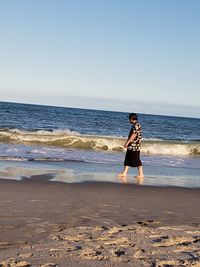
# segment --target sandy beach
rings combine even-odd
[[[49,181],[53,176],[49,175],[35,176],[18,181],[0,179],[0,266],[93,266],[200,266],[200,212],[199,208],[200,198],[200,189],[192,189],[173,187],[160,187],[98,182],[70,184]]]

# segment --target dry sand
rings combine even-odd
[[[94,266],[200,266],[200,189],[191,189],[172,187],[156,187],[133,185],[128,184],[100,183],[67,184],[55,182],[49,182],[51,175],[45,176],[34,176],[30,179],[26,179],[22,181],[0,180],[0,266],[77,266],[85,267]]]

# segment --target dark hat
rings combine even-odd
[[[129,119],[132,119],[137,120],[138,118],[136,113],[130,113],[128,116]]]

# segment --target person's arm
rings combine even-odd
[[[124,148],[127,148],[129,144],[129,143],[133,142],[134,138],[135,140],[136,135],[134,132],[127,140],[124,145]]]

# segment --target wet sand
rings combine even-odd
[[[136,266],[200,266],[200,189],[192,189],[173,187],[159,187],[99,182],[68,184],[50,181],[53,175],[49,175],[26,177],[21,181],[0,179],[0,266]]]

